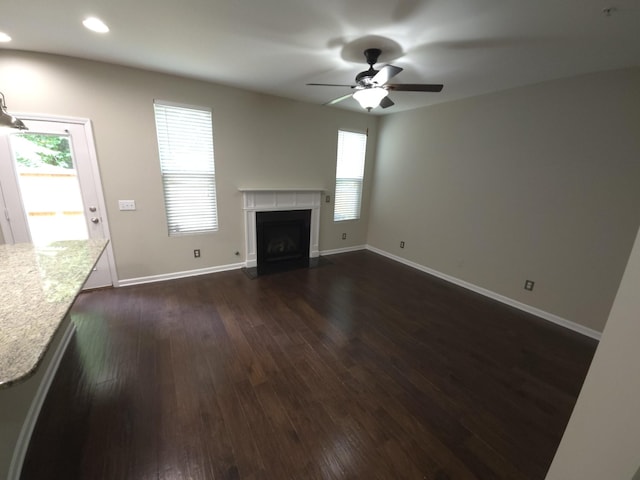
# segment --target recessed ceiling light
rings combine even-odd
[[[82,21],[84,26],[88,29],[98,33],[105,33],[109,32],[109,27],[101,20],[95,17],[89,17]]]
[[[12,39],[9,35],[5,33],[0,31],[0,42],[8,42],[12,40]]]

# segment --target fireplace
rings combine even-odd
[[[311,209],[305,210],[265,211],[256,212],[257,265],[257,275],[296,268],[309,267],[309,254],[311,215]]]
[[[319,257],[319,235],[321,196],[323,192],[323,188],[240,188],[243,198],[243,212],[245,228],[245,268],[251,271],[258,266],[258,246],[257,217],[264,213],[274,213],[299,211],[308,212],[303,215],[310,215],[308,222],[308,231],[305,249],[302,255],[314,260]],[[286,242],[280,247],[272,247],[272,250],[285,249]],[[293,254],[286,254],[282,253],[282,257]],[[300,258],[301,263],[305,260]]]

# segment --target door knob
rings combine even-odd
[[[91,219],[89,220],[95,224],[99,223],[99,218],[95,217],[91,217]]]

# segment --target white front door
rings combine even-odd
[[[45,244],[61,240],[109,238],[99,175],[91,131],[88,121],[30,119],[21,117],[29,131],[17,131],[0,135],[0,206],[5,210],[0,217],[0,226],[6,243],[32,242],[36,244]],[[113,285],[112,264],[109,247],[105,252],[83,288],[94,288]]]

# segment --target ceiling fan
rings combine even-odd
[[[373,108],[380,106],[384,109],[394,105],[394,102],[388,97],[389,91],[439,92],[443,89],[443,84],[392,84],[386,83],[398,74],[404,69],[388,64],[377,70],[372,67],[377,62],[382,50],[375,48],[369,48],[364,51],[365,57],[370,69],[359,73],[355,78],[355,85],[332,84],[318,83],[309,83],[306,85],[315,86],[327,86],[348,87],[355,90],[355,92],[344,95],[328,102],[326,105],[334,105],[350,97],[352,97],[358,101],[362,107],[369,111]]]

